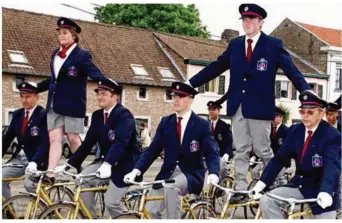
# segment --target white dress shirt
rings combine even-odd
[[[189,111],[182,116],[179,116],[178,113],[176,113],[177,119],[176,121],[178,122],[178,117],[182,117],[183,119],[181,121],[181,142],[182,144],[184,133],[186,128],[192,112],[191,108]]]
[[[308,136],[308,131],[312,131],[312,133],[311,137],[313,137],[314,133],[316,130],[318,126],[318,125],[312,129],[304,128],[306,129],[304,141],[304,144]]]
[[[114,105],[115,106],[113,106],[109,109],[106,111],[107,110],[103,109],[103,115],[105,118],[105,113],[108,113],[108,119],[112,111],[115,107],[117,104],[116,102]]]
[[[37,105],[36,103],[35,107],[31,108],[33,109],[27,110],[25,108],[24,118],[26,116],[26,112],[29,111],[28,119],[29,121],[33,113],[37,106]],[[24,156],[25,154],[24,150],[22,148],[19,153],[19,155],[20,155]]]
[[[56,78],[57,79],[59,72],[62,66],[67,59],[70,54],[72,51],[77,45],[75,42],[66,52],[66,57],[64,58],[62,58],[57,55],[58,53],[58,52],[62,50],[62,47],[60,47],[60,50],[58,51],[57,52],[54,58],[54,60],[53,67]]]
[[[210,120],[210,129],[213,124],[213,126],[215,131],[218,119],[215,120]]]
[[[252,45],[252,51],[254,51],[254,49],[261,34],[261,32],[260,32],[257,34],[252,38],[248,38],[246,34],[245,39],[245,51],[247,56],[247,51],[248,45],[247,41],[248,39],[252,39],[253,41],[251,45]]]

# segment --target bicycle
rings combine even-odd
[[[250,191],[236,191],[229,188],[226,188],[221,186],[217,184],[213,184],[212,182],[212,185],[218,188],[223,191],[224,191],[227,196],[227,199],[225,203],[221,213],[218,217],[218,219],[226,219],[228,218],[232,220],[238,207],[246,207],[250,205],[254,205],[258,204],[259,201],[255,200],[250,200],[247,202],[239,204],[230,204],[230,200],[233,194],[237,193],[246,194],[250,195]],[[228,213],[229,208],[234,210],[230,213]]]
[[[10,182],[23,181],[25,179],[22,175],[21,177],[12,177],[4,178],[3,177],[2,182]],[[2,168],[6,167],[19,168],[24,168],[24,165],[18,164],[4,164],[3,163]],[[6,199],[3,195],[2,197],[2,202],[3,204],[6,200]]]
[[[138,211],[132,211],[128,214],[122,214],[115,219],[151,219],[150,213],[148,211],[145,206],[147,202],[154,201],[164,200],[164,196],[147,196],[148,190],[150,188],[154,185],[161,185],[165,188],[171,188],[177,190],[179,189],[169,186],[166,185],[174,182],[174,180],[157,180],[159,181],[145,182],[128,182],[134,185],[138,185],[142,189],[142,193],[140,197],[139,206]],[[195,210],[191,207],[194,205],[190,203],[186,196],[183,196],[181,205],[183,210],[186,212],[183,214],[183,218],[188,219],[208,218],[202,212],[205,208],[209,208],[209,212],[216,217],[215,211],[209,203],[200,202],[202,203],[201,209]],[[198,210],[197,215],[195,214]]]
[[[52,205],[40,214],[39,219],[93,219],[93,217],[88,209],[80,197],[81,192],[92,192],[99,193],[106,192],[109,186],[102,185],[92,188],[82,188],[82,183],[85,178],[96,177],[97,175],[96,173],[84,174],[75,174],[68,172],[64,170],[62,174],[68,175],[80,180],[80,184],[76,186],[74,196],[71,202],[70,201],[66,201],[56,204]],[[103,203],[103,210],[104,210],[104,202],[102,197],[101,205]],[[100,214],[103,215],[105,211]]]
[[[312,212],[310,208],[306,208],[305,210],[295,211],[295,205],[298,204],[306,204],[316,202],[318,201],[318,198],[307,199],[303,199],[285,198],[271,193],[267,193],[267,194],[263,196],[268,196],[277,200],[285,202],[285,204],[281,206],[282,210],[283,210],[285,219],[292,219],[302,217],[311,216],[312,214]]]
[[[40,177],[39,179],[35,193],[22,193],[18,195],[12,197],[5,201],[2,209],[3,219],[35,219],[35,217],[40,215],[46,208],[52,205],[56,202],[67,199],[72,199],[73,193],[67,186],[75,184],[68,182],[55,183],[54,185],[43,184],[43,180],[44,174],[54,172],[50,170],[45,171],[38,171],[35,173],[30,173],[34,176]],[[56,200],[51,199],[49,196],[53,190],[57,190],[58,195]],[[52,197],[55,199],[57,197]]]

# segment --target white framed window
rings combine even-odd
[[[5,125],[8,126],[9,126],[12,120],[12,118],[13,112],[17,109],[13,108],[5,108]]]
[[[134,64],[130,64],[131,68],[133,71],[135,75],[142,76],[148,76],[148,74],[146,70],[143,66],[144,65]]]
[[[173,74],[170,69],[171,68],[165,67],[157,67],[158,72],[160,73],[163,78],[175,79],[173,78],[175,78]]]
[[[18,85],[24,81],[25,81],[25,78],[23,77],[17,76],[13,79],[12,84],[12,88],[13,92],[17,92],[18,94],[19,90],[17,89],[17,85]]]
[[[145,87],[138,87],[137,92],[137,100],[144,101],[148,101],[148,89]]]
[[[342,66],[337,66],[336,69],[336,73],[335,77],[336,75],[335,84],[335,90],[342,90]]]
[[[25,52],[12,50],[7,50],[10,60],[12,64],[21,64],[28,65],[28,61],[24,53]]]
[[[167,102],[172,102],[172,95],[171,97],[172,89],[170,88],[166,88],[165,90],[164,97],[164,101]]]
[[[288,98],[289,96],[289,81],[276,81],[276,82],[275,92],[276,98],[280,99],[278,98]]]
[[[149,116],[134,116],[136,124],[137,130],[138,130],[141,123],[147,123],[148,128],[150,131],[151,125],[151,117]]]
[[[220,75],[220,76],[206,83],[198,88],[199,93],[204,93],[208,95],[215,95],[219,94],[220,95],[224,95],[225,93],[225,82],[226,78],[224,75]]]

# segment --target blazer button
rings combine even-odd
[[[303,178],[302,174],[300,177],[301,178]]]
[[[245,93],[245,90],[242,90],[242,93]]]
[[[299,188],[302,188],[302,185],[299,185]]]
[[[246,81],[246,78],[244,78],[244,81]]]
[[[21,146],[24,147],[24,145]]]
[[[176,162],[177,163],[179,163],[178,159]]]

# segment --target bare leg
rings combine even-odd
[[[50,148],[49,153],[49,157],[48,170],[52,170],[53,169],[57,166],[61,156],[62,150],[62,139],[64,132],[63,125],[62,127],[55,129],[49,131]],[[46,174],[50,177],[53,177],[53,174]]]
[[[66,133],[67,135],[68,140],[70,144],[70,148],[72,153],[75,153],[77,149],[78,149],[81,144],[81,140],[79,134],[77,133]]]

